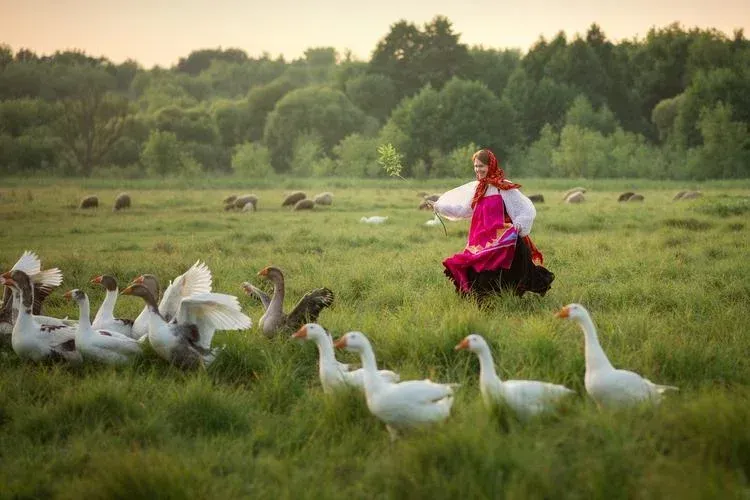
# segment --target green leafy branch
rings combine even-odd
[[[379,146],[377,149],[378,155],[378,163],[391,177],[398,177],[404,180],[407,180],[400,175],[403,167],[401,163],[402,156],[390,142]]]

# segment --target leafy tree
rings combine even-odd
[[[569,108],[577,94],[576,90],[565,84],[559,83],[547,77],[542,78],[538,83],[534,82],[523,69],[519,68],[511,76],[503,95],[503,100],[513,111],[514,116],[522,137],[528,142],[532,142],[537,139],[543,126],[548,123],[557,127],[561,126],[566,112]]]
[[[607,141],[600,133],[582,128],[574,125],[568,125],[563,128],[560,135],[560,143],[558,149],[553,152],[553,163],[555,170],[554,174],[565,177],[576,178],[582,177],[587,178],[595,178],[607,168]]]
[[[533,143],[528,148],[518,164],[518,171],[524,175],[542,177],[548,177],[554,175],[555,169],[553,162],[553,154],[559,144],[559,135],[550,124],[546,124],[541,130],[539,138]]]
[[[323,152],[327,155],[340,140],[350,134],[361,131],[365,123],[365,115],[341,92],[325,87],[308,87],[290,92],[278,102],[274,110],[269,114],[264,132],[264,142],[271,152],[274,168],[280,172],[289,169],[291,159],[290,151],[298,137],[304,133],[315,134],[320,137]]]
[[[506,86],[510,76],[521,63],[521,55],[519,51],[515,49],[511,50],[504,50],[486,49],[482,47],[472,47],[469,51],[470,62],[463,78],[470,80],[475,80],[484,83],[496,96],[501,97]]]
[[[664,99],[655,106],[652,112],[651,119],[657,130],[659,135],[659,139],[663,142],[668,141],[672,136],[676,144],[680,144],[684,146],[686,143],[686,138],[675,138],[673,134],[675,122],[681,108],[684,94],[680,94],[672,98]]]
[[[260,178],[265,177],[273,173],[270,160],[270,154],[267,148],[259,143],[245,142],[235,148],[231,163],[233,171],[237,174],[243,177],[254,178]]]
[[[370,72],[383,74],[391,78],[396,84],[400,97],[413,95],[428,83],[438,90],[452,78],[464,74],[471,63],[466,45],[459,43],[459,35],[454,33],[450,21],[445,17],[437,16],[429,23],[425,24],[424,31],[420,31],[416,26],[403,20],[392,25],[389,34],[378,43],[370,62]]]
[[[277,102],[290,92],[298,87],[296,83],[288,77],[282,76],[265,85],[251,89],[248,94],[247,99],[247,110],[245,128],[245,138],[251,141],[260,141],[263,137],[263,133],[268,115],[274,108]]]
[[[369,138],[360,134],[351,134],[340,141],[333,149],[333,153],[335,160],[335,168],[334,172],[339,175],[346,175],[356,177],[381,177],[385,175],[385,171],[377,164],[378,157],[377,148],[380,142],[377,138]]]
[[[59,91],[64,97],[61,102],[62,108],[57,128],[57,133],[61,139],[69,159],[78,166],[82,175],[89,176],[122,134],[130,114],[130,104],[125,98],[110,91],[115,85],[114,78],[101,68],[82,65],[71,66],[69,71],[62,73],[59,83]]]
[[[292,151],[291,170],[296,176],[303,177],[309,177],[313,174],[315,164],[325,157],[322,138],[317,133],[303,133],[295,139]]]
[[[354,78],[346,82],[345,87],[346,94],[353,104],[370,116],[377,118],[382,124],[386,120],[397,103],[397,91],[393,82],[389,77],[379,74],[365,74]]]
[[[573,102],[566,114],[565,125],[575,125],[584,128],[597,131],[606,136],[614,132],[618,125],[612,112],[604,104],[599,110],[595,110],[587,98],[583,95],[579,95]]]
[[[8,45],[0,42],[0,70],[4,69],[13,62],[13,53],[12,48]]]
[[[162,177],[172,174],[178,174],[187,169],[193,168],[194,161],[190,156],[183,152],[183,147],[178,140],[174,132],[155,130],[151,132],[141,155],[141,162],[152,175],[157,175]]]
[[[246,53],[240,49],[232,48],[224,50],[220,49],[204,49],[193,51],[185,58],[180,58],[176,66],[177,71],[185,73],[194,76],[209,68],[212,62],[217,60],[234,63],[243,63],[248,59]]]
[[[242,101],[236,101],[222,100],[213,102],[212,110],[212,114],[220,135],[222,144],[226,147],[232,147],[244,141],[247,130],[246,130],[249,119],[246,102]]]
[[[700,116],[699,127],[703,140],[703,145],[694,157],[689,168],[695,178],[699,179],[716,178],[722,178],[726,179],[747,177],[750,173],[750,137],[746,123],[733,121],[731,105],[718,103],[713,107],[704,109]]]

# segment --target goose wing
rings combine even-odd
[[[53,268],[42,271],[40,258],[33,251],[25,251],[10,271],[19,270],[28,275],[34,288],[34,302],[32,310],[33,314],[40,314],[42,304],[46,297],[51,293],[53,289],[59,286],[63,280],[62,272],[57,268]]]
[[[264,310],[267,310],[269,306],[271,300],[269,296],[260,289],[248,282],[243,282],[242,287],[245,292],[249,295],[253,295],[260,300]]]
[[[401,399],[416,403],[424,404],[438,401],[453,394],[452,385],[435,383],[428,380],[414,380],[399,383],[391,386],[394,395]]]
[[[210,293],[212,288],[212,276],[211,272],[207,266],[199,260],[189,269],[184,273],[173,280],[165,291],[159,305],[159,310],[163,317],[168,321],[176,316],[182,299],[197,294]]]
[[[289,314],[286,321],[286,326],[290,328],[297,328],[306,323],[315,322],[322,309],[331,305],[334,299],[334,294],[329,288],[319,288],[311,291],[304,295]]]
[[[247,329],[252,326],[252,320],[242,312],[237,297],[231,295],[218,293],[199,293],[182,299],[176,318],[178,326],[185,325],[196,325],[199,337],[195,343],[204,349],[210,349],[212,338],[216,330],[238,330]]]
[[[99,348],[117,352],[126,355],[133,354],[137,354],[141,352],[141,347],[138,343],[138,341],[120,333],[115,331],[103,330],[95,330],[96,334],[91,342],[93,346]]]

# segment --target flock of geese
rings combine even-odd
[[[237,297],[212,291],[212,275],[207,266],[199,261],[172,281],[161,296],[157,277],[147,274],[139,276],[119,293],[116,280],[109,275],[96,276],[90,282],[106,288],[106,296],[92,320],[88,295],[80,289],[67,290],[64,297],[78,302],[79,320],[62,319],[41,315],[43,300],[62,283],[62,272],[56,268],[43,270],[38,255],[27,250],[10,270],[0,276],[0,284],[6,287],[0,312],[0,334],[10,334],[13,351],[21,358],[38,361],[54,357],[77,363],[86,358],[108,364],[125,364],[142,353],[143,344],[147,342],[160,357],[173,364],[185,368],[210,365],[221,350],[211,344],[216,330],[243,330],[251,328],[252,320],[242,311]],[[406,430],[445,420],[449,416],[458,384],[433,382],[429,379],[402,381],[396,372],[378,369],[374,348],[364,333],[352,330],[336,340],[316,321],[322,310],[333,303],[334,295],[328,288],[317,288],[305,294],[289,314],[283,311],[284,277],[280,269],[268,266],[257,274],[273,283],[273,294],[269,296],[248,281],[242,284],[243,291],[259,299],[265,311],[258,323],[265,336],[294,331],[290,337],[315,342],[319,355],[319,377],[324,393],[332,393],[343,387],[354,387],[364,392],[369,411],[385,424],[393,439]],[[643,403],[657,403],[663,393],[676,387],[656,384],[634,372],[615,368],[608,359],[598,340],[596,328],[587,310],[581,304],[569,304],[556,313],[557,317],[577,323],[583,331],[585,340],[585,389],[598,406],[614,408]],[[532,380],[503,380],[498,376],[488,343],[481,335],[473,334],[464,338],[454,349],[472,351],[479,359],[479,387],[485,406],[505,405],[523,420],[555,409],[575,392],[562,385]],[[144,300],[145,308],[134,321],[115,317],[114,307],[119,294],[135,296]],[[355,368],[336,359],[334,347],[359,354],[362,368]]]

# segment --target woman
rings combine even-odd
[[[543,256],[532,243],[529,235],[536,213],[533,203],[517,189],[521,186],[505,179],[503,170],[499,168],[495,155],[488,149],[481,149],[472,156],[477,180],[451,190],[439,198],[434,205],[436,211],[450,220],[471,219],[468,241],[463,251],[444,260],[445,273],[453,282],[458,292],[464,294],[472,293],[481,298],[504,289],[511,289],[520,296],[529,291],[544,295],[549,289],[555,275],[543,267]]]

